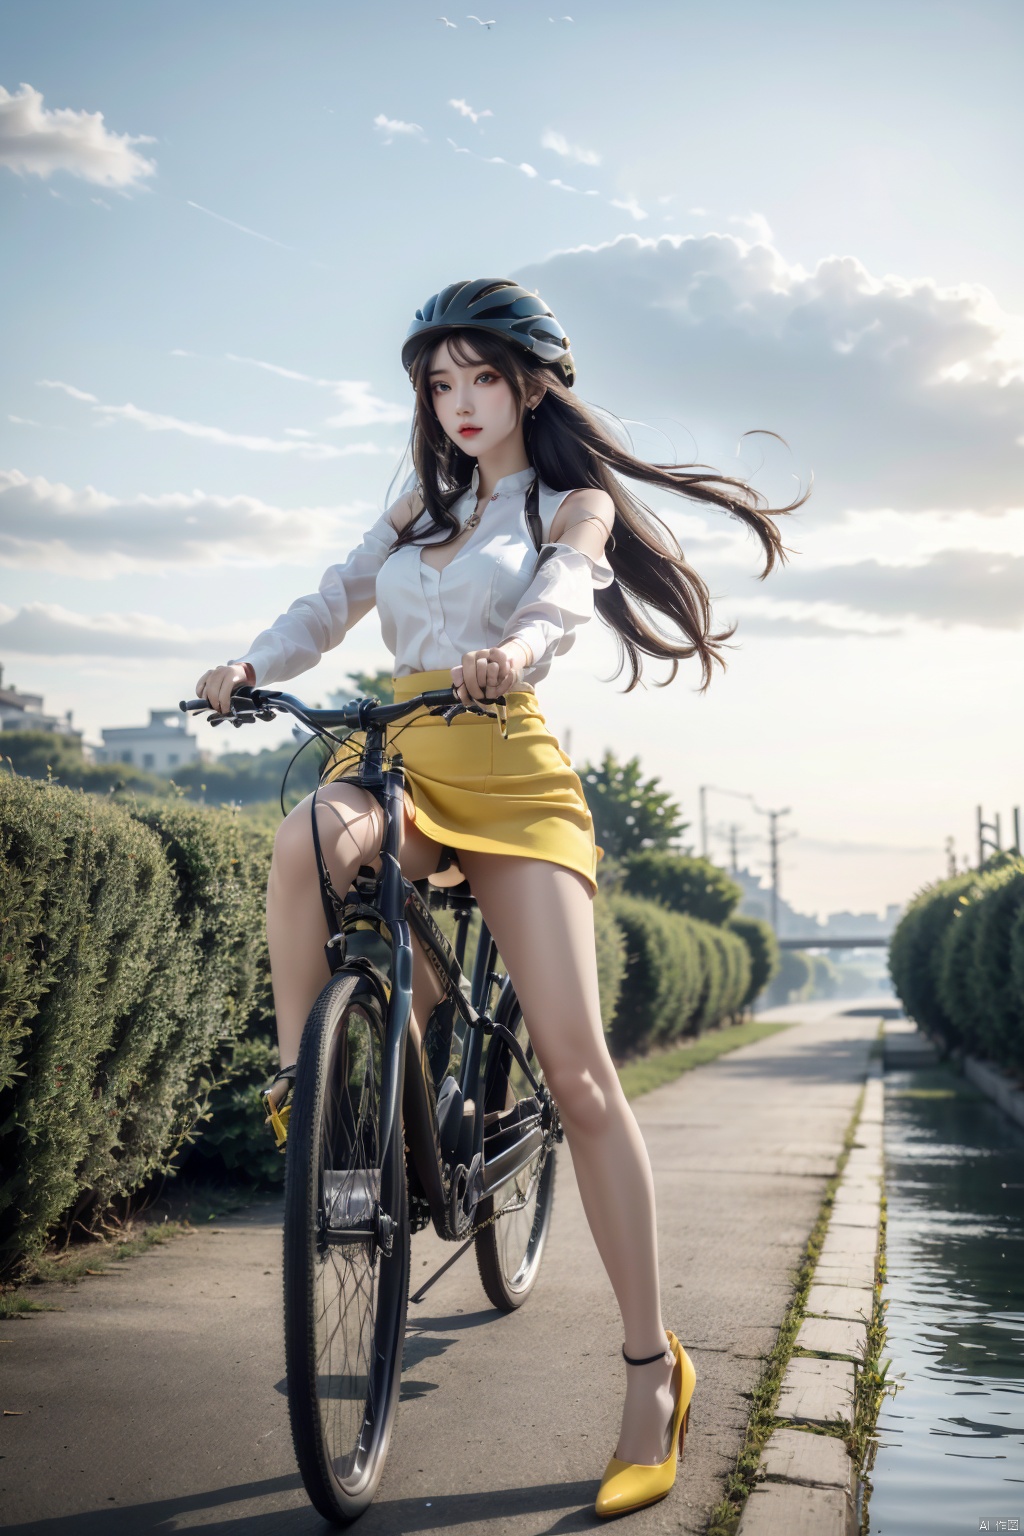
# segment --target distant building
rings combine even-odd
[[[778,902],[778,931],[780,937],[805,937],[819,942],[832,938],[890,937],[903,911],[901,904],[888,904],[883,918],[874,912],[856,914],[848,911],[830,913],[823,922],[811,915],[799,912],[780,895]],[[738,911],[745,915],[771,920],[771,889],[758,876],[746,869],[730,870],[730,877],[737,882],[744,892]]]
[[[70,709],[64,717],[47,714],[43,707],[43,696],[20,692],[17,688],[3,686],[3,668],[0,664],[0,731],[23,730],[49,732],[74,737],[80,741],[83,733],[74,729]]]
[[[101,733],[104,745],[95,749],[95,762],[109,764],[124,763],[156,773],[170,775],[177,768],[201,760],[196,738],[187,731],[187,717],[177,710],[151,710],[149,725],[117,728],[104,728]]]

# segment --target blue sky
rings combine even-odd
[[[973,806],[1020,803],[1020,725],[1009,706],[1024,653],[1024,282],[1019,198],[1021,10],[1016,4],[809,5],[500,3],[479,13],[493,28],[429,4],[78,5],[42,3],[0,15],[0,281],[7,296],[0,364],[0,656],[8,679],[75,713],[91,735],[179,698],[202,667],[236,651],[350,545],[385,497],[406,436],[409,395],[398,348],[414,307],[456,276],[514,275],[541,289],[573,339],[581,395],[626,417],[640,452],[738,467],[777,500],[814,473],[814,495],[791,527],[792,568],[763,587],[753,583],[753,553],[734,527],[659,500],[743,640],[728,674],[701,700],[687,683],[626,698],[602,682],[612,650],[595,625],[544,685],[549,717],[578,758],[608,746],[640,753],[696,814],[696,785],[712,781],[793,806],[801,838],[787,846],[786,894],[812,909],[899,901],[941,868],[946,834],[968,849]],[[321,696],[353,667],[387,660],[371,618],[302,685]],[[752,426],[780,431],[789,446],[763,450],[739,435]]]

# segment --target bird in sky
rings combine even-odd
[[[485,21],[474,15],[467,15],[466,19],[473,20],[485,28],[490,29],[496,24],[495,19]]]
[[[441,16],[435,19],[437,19],[443,23],[447,27],[457,29],[457,24],[451,21],[447,17]]]

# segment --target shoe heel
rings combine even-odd
[[[690,1414],[690,1405],[688,1405],[683,1416],[680,1427],[678,1445],[678,1459],[681,1459],[683,1455]]]

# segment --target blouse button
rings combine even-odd
[[[490,499],[492,502],[497,500],[499,493],[495,492]]]

